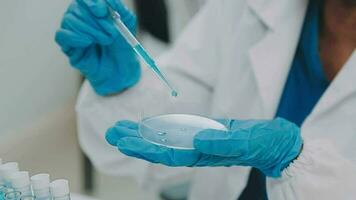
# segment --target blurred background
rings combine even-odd
[[[80,74],[69,66],[67,60],[54,41],[54,35],[59,25],[63,14],[71,0],[34,0],[30,1],[16,0],[2,0],[0,11],[0,89],[1,93],[0,104],[0,156],[5,162],[12,161],[19,162],[20,168],[27,170],[34,174],[42,172],[51,173],[52,179],[59,178],[69,179],[72,192],[89,195],[98,199],[160,199],[155,196],[148,196],[142,192],[135,181],[129,177],[108,177],[97,172],[82,153],[78,144],[76,129],[76,118],[74,110],[76,99],[82,80]],[[147,49],[156,57],[166,50],[175,40],[185,26],[204,3],[204,0],[126,0],[125,3],[137,14],[139,22],[139,38]]]

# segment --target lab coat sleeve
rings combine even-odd
[[[104,173],[112,175],[131,175],[136,177],[141,184],[148,179],[151,185],[153,179],[164,180],[165,178],[189,173],[190,169],[172,169],[158,165],[150,164],[144,161],[128,157],[120,153],[116,148],[109,145],[105,140],[105,134],[106,130],[120,120],[138,120],[141,111],[149,112],[164,113],[167,109],[170,103],[167,99],[170,93],[168,89],[145,67],[143,67],[143,74],[141,79],[137,85],[119,94],[105,97],[99,96],[93,91],[87,81],[83,85],[78,99],[76,108],[78,121],[79,137],[80,144],[83,150],[98,170]],[[218,59],[219,55],[216,51],[216,37],[211,29],[211,25],[215,20],[215,14],[219,7],[219,1],[210,1],[194,18],[181,37],[170,51],[158,59],[158,66],[162,68],[164,73],[168,78],[178,89],[179,97],[176,101],[184,100],[185,101],[199,102],[200,109],[209,109],[211,96],[213,92],[217,74]]]
[[[313,200],[317,199],[330,200],[340,199],[347,200],[356,199],[356,163],[344,157],[337,151],[332,142],[325,140],[314,140],[304,139],[304,146],[302,151],[298,158],[287,168],[283,172],[282,177],[277,179],[267,178],[267,185],[269,199],[280,200]]]

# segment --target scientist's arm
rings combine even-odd
[[[337,152],[336,144],[331,141],[323,139],[319,140],[304,138],[304,144],[303,149],[297,159],[292,162],[282,173],[281,177],[277,179],[267,178],[267,187],[269,199],[286,199],[297,200],[301,199],[305,200],[320,199],[326,200],[343,199],[355,199],[356,195],[355,185],[356,181],[356,163]]]
[[[105,139],[105,131],[119,120],[128,119],[137,121],[139,114],[143,107],[155,109],[159,109],[163,112],[168,104],[166,100],[169,92],[165,86],[147,69],[143,68],[141,80],[133,87],[117,95],[113,95],[104,97],[97,95],[87,81],[83,86],[77,104],[76,108],[78,116],[79,134],[80,143],[84,151],[99,170],[114,175],[134,175],[142,178],[149,168],[150,174],[154,174],[152,166],[145,162],[125,156],[109,145]],[[215,23],[219,20],[216,13],[220,11],[221,5],[221,1],[209,1],[193,19],[171,50],[157,60],[157,62],[169,79],[178,88],[180,99],[192,98],[196,101],[201,102],[200,106],[203,108],[209,108],[211,97],[219,70],[219,53],[217,52],[217,38],[211,30]],[[171,170],[171,172],[164,173],[164,169],[160,169],[157,174],[162,175],[173,172],[177,172],[177,170]]]

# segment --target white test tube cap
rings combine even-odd
[[[14,172],[18,172],[19,170],[18,163],[16,162],[9,162],[7,163],[6,163],[0,166],[0,178],[1,176],[3,180],[8,181],[10,177]]]
[[[38,174],[31,177],[31,183],[32,187],[34,190],[38,190],[46,188],[49,188],[50,182],[50,176],[49,174],[41,173],[42,174]]]
[[[65,196],[69,194],[70,194],[69,184],[68,180],[63,179],[59,179],[50,183],[50,190],[52,197],[60,197]]]
[[[21,188],[23,188],[30,185],[30,183],[29,172],[25,171],[18,171],[20,172],[15,172],[10,175],[9,180],[11,182],[11,186],[16,189]]]

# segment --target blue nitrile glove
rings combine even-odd
[[[302,144],[302,140],[299,129],[296,125],[281,118],[273,120],[255,120],[241,121],[235,120],[231,122],[230,131],[210,130],[205,130],[197,134],[194,140],[194,145],[196,149],[190,151],[173,149],[152,144],[146,141],[139,136],[137,132],[137,124],[129,121],[119,122],[107,132],[106,138],[109,143],[118,147],[118,149],[126,155],[135,157],[155,163],[160,163],[171,166],[251,166],[259,169],[268,176],[277,177],[281,175],[281,171],[285,168],[297,157],[301,150]]]
[[[61,47],[63,51],[69,58],[71,65],[76,68],[88,79],[92,86],[99,95],[107,95],[119,92],[137,83],[140,77],[140,71],[139,62],[134,52],[122,36],[115,28],[113,21],[109,14],[106,1],[121,15],[122,20],[131,32],[135,33],[136,23],[136,17],[122,4],[120,0],[73,0],[73,1],[64,15],[60,28],[56,33],[55,40]]]
[[[194,146],[196,150],[204,154],[219,156],[224,159],[217,163],[211,163],[215,166],[230,166],[237,165],[254,167],[262,171],[266,176],[277,177],[281,175],[281,171],[289,165],[300,153],[302,146],[302,140],[299,127],[293,123],[281,118],[278,118],[274,120],[258,120],[236,121],[232,121],[229,133],[227,132],[216,130],[204,130],[196,135],[194,141]]]

